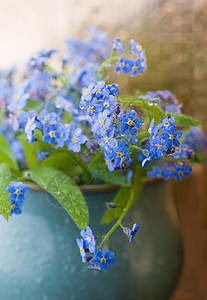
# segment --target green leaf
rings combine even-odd
[[[128,187],[120,187],[116,195],[112,201],[112,202],[116,204],[118,206],[114,209],[107,209],[101,221],[101,224],[106,224],[111,222],[117,219],[121,214],[127,202],[129,193],[130,193],[130,188]]]
[[[175,123],[174,123],[175,125],[186,126],[201,126],[202,124],[197,120],[189,116],[183,115],[185,114],[172,113],[172,115],[175,119]]]
[[[19,169],[17,163],[11,150],[6,140],[3,136],[4,135],[0,134],[0,162],[7,163],[12,169],[17,170]]]
[[[150,133],[147,131],[143,132],[139,132],[138,137],[137,135],[138,143],[136,144],[135,145],[139,146],[137,145],[141,145],[142,140],[147,139],[145,138],[150,138]]]
[[[74,221],[80,229],[85,229],[88,223],[88,209],[83,195],[77,185],[73,182],[71,178],[64,173],[56,169],[51,167],[42,166],[31,170],[31,179],[43,188],[58,200],[58,201],[69,214]]]
[[[37,112],[39,112],[41,108],[41,103],[42,103],[40,99],[38,99],[34,101],[29,99],[28,101],[27,99],[27,108],[34,110]]]
[[[35,129],[34,133],[34,137],[38,140],[36,141],[42,142],[43,141],[42,137],[42,133],[39,129]]]
[[[91,161],[89,165],[89,166],[93,165],[96,161],[102,160],[103,162],[103,148],[100,148],[94,156]]]
[[[69,173],[70,169],[77,165],[76,161],[73,159],[73,155],[69,152],[65,153],[66,152],[58,152],[60,153],[56,153],[50,156],[44,160],[43,160],[41,164],[45,166],[49,166],[54,167],[64,172]]]
[[[121,186],[131,186],[130,182],[128,182],[127,178],[121,172],[117,170],[110,172],[107,168],[105,162],[96,160],[98,161],[93,161],[89,164],[88,169],[88,170],[94,177],[102,180],[107,183],[110,183]]]
[[[109,171],[103,159],[103,149],[100,149],[93,158],[88,166],[88,170],[90,174],[96,178],[100,179],[107,183],[111,183],[120,186],[131,186],[131,184],[127,179],[120,171],[116,170],[112,172]]]
[[[3,164],[0,164],[0,211],[6,220],[10,219],[9,218],[11,207],[10,196],[8,192],[6,190],[7,187],[10,183],[11,177],[11,173],[9,165],[5,163],[1,163]]]
[[[123,106],[132,105],[137,105],[141,107],[145,110],[152,115],[151,117],[158,121],[160,117],[162,119],[164,119],[166,117],[165,114],[159,105],[156,103],[151,102],[148,100],[137,97],[131,97],[133,98],[123,99],[125,100],[120,99],[118,100]]]
[[[138,173],[139,172],[135,171],[131,188],[127,187],[121,187],[112,201],[114,203],[118,206],[114,209],[108,209],[105,213],[101,221],[102,224],[106,224],[115,220],[120,217],[120,216],[127,205],[128,203],[129,195],[133,188],[134,192],[133,197],[133,200],[130,207],[135,203],[139,196],[142,190],[142,185],[141,178]]]
[[[18,138],[22,144],[24,149],[25,158],[28,166],[29,168],[33,168],[39,166],[39,162],[37,162],[37,152],[39,151],[44,152],[46,149],[46,144],[42,143],[37,141],[33,143],[28,143],[26,140],[26,134],[21,134],[23,135],[18,136]]]

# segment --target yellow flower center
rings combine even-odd
[[[21,190],[19,189],[17,189],[15,193],[19,195],[20,193],[21,195]]]
[[[159,144],[157,144],[157,149],[160,150],[161,149],[161,145]]]
[[[119,63],[119,65],[122,69],[124,67],[124,63]]]
[[[129,126],[131,127],[135,125],[135,123],[131,120],[129,120],[128,123]]]
[[[48,134],[50,134],[50,137],[55,137],[55,133],[56,132],[52,131]]]
[[[91,238],[89,237],[88,236],[86,240],[89,242],[91,242]]]
[[[173,140],[174,138],[174,136],[172,135],[170,135],[169,139]]]
[[[98,88],[96,91],[96,93],[97,95],[100,91]]]
[[[179,171],[178,174],[181,176],[183,176],[184,172],[183,174],[183,171]]]
[[[109,103],[108,102],[104,102],[104,106],[105,108],[109,107]]]
[[[123,155],[123,153],[122,152],[118,152],[117,156],[120,157],[124,156]]]
[[[137,68],[137,66],[134,66],[133,65],[132,70],[136,70]]]
[[[89,111],[94,111],[94,108],[93,107],[89,107]]]
[[[142,50],[142,47],[139,45],[137,45],[136,48],[139,52],[140,51]]]
[[[181,150],[181,147],[176,147],[176,150],[179,151]]]
[[[107,144],[108,142],[108,138],[106,136],[105,141]]]
[[[88,89],[86,92],[86,94],[87,96],[90,92]]]
[[[104,164],[109,165],[109,162],[107,161],[104,162],[106,163]]]
[[[45,120],[48,121],[51,119],[49,117],[45,117]]]
[[[73,143],[76,142],[76,138],[74,136],[72,139]]]
[[[11,209],[13,209],[13,211],[16,207],[16,205],[14,203],[12,206],[11,204]]]
[[[157,174],[157,178],[162,178],[163,176],[161,174]]]
[[[169,122],[165,122],[164,125],[166,127],[170,126],[169,125]]]
[[[27,125],[28,129],[29,128],[31,124],[29,122]]]
[[[19,99],[19,97],[15,97],[15,101],[18,101]]]
[[[100,123],[103,127],[104,124],[104,120],[101,120]]]
[[[105,263],[106,262],[106,258],[102,257],[104,258],[101,258],[101,262]]]

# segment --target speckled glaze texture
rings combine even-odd
[[[43,192],[32,192],[27,196],[21,217],[13,215],[7,223],[1,216],[0,221],[0,300],[7,300],[98,300],[106,299],[111,300],[129,300],[133,299],[142,300],[167,300],[175,286],[180,273],[182,262],[182,248],[177,216],[174,202],[172,198],[170,185],[163,182],[155,182],[145,187],[139,199],[135,205],[128,213],[123,224],[130,227],[136,222],[141,225],[141,229],[137,232],[132,244],[129,244],[127,236],[123,234],[119,227],[109,240],[104,250],[114,250],[117,264],[109,268],[107,273],[95,270],[88,270],[82,262],[75,239],[80,237],[78,229],[69,216],[50,195]],[[114,192],[85,194],[90,214],[90,225],[96,235],[103,233],[110,227],[98,224],[105,210],[104,202],[113,200]]]

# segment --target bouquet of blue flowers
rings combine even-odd
[[[140,226],[135,222],[130,229],[122,224],[124,217],[137,199],[142,189],[143,178],[149,177],[167,180],[179,180],[192,173],[191,162],[207,162],[203,154],[207,141],[199,126],[200,122],[181,113],[182,105],[170,91],[141,92],[137,91],[131,96],[120,95],[118,84],[111,81],[115,74],[123,73],[132,77],[142,74],[147,68],[145,52],[141,45],[133,40],[129,40],[130,52],[118,37],[111,42],[105,33],[95,28],[89,28],[89,37],[82,40],[70,39],[66,40],[67,53],[64,57],[55,49],[36,52],[27,61],[23,72],[15,68],[7,72],[0,72],[0,110],[1,114],[0,137],[0,213],[7,221],[10,216],[21,214],[24,210],[25,194],[29,192],[29,182],[34,182],[56,198],[81,230],[81,237],[77,242],[83,263],[88,263],[88,268],[105,271],[116,262],[113,251],[103,252],[103,246],[117,227],[121,227],[131,243]],[[106,203],[106,212],[102,219],[102,224],[116,221],[108,232],[101,236],[95,236],[88,224],[89,215],[87,205],[79,185],[110,184],[120,187],[113,202]]]

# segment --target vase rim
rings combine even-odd
[[[108,184],[96,184],[91,185],[80,185],[78,186],[82,192],[86,194],[91,193],[110,192],[116,191],[120,188],[119,187],[118,185]],[[48,192],[47,191],[38,185],[32,182],[24,181],[23,180],[23,184],[25,184],[29,186],[31,191],[46,192]],[[142,182],[144,185],[147,185],[155,181],[156,181],[156,179],[148,178],[144,178],[143,177]]]

